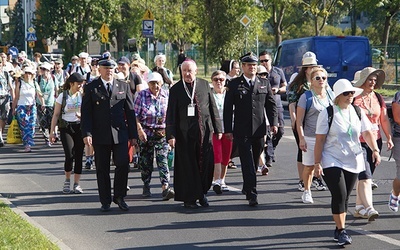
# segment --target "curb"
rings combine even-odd
[[[0,193],[0,201],[8,205],[13,212],[21,216],[21,218],[25,220],[30,224],[40,230],[42,234],[43,234],[52,242],[58,246],[60,250],[73,250],[65,244],[59,239],[55,236],[49,231],[43,227],[25,213],[20,209],[18,208],[13,204],[6,198],[4,198]]]

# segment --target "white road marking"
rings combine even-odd
[[[350,230],[354,231],[360,234],[362,234],[375,239],[386,242],[387,243],[397,246],[400,246],[400,241],[383,235],[382,234],[378,234],[368,231],[360,229],[354,229],[350,228]]]

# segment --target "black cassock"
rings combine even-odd
[[[208,82],[202,79],[196,79],[196,84],[194,101],[195,105],[195,116],[188,116],[188,107],[191,101],[184,87],[182,80],[176,83],[170,90],[167,113],[166,124],[167,122],[166,130],[167,140],[174,138],[176,139],[175,149],[174,176],[175,201],[192,201],[200,199],[207,193],[211,186],[214,168],[214,160],[212,142],[212,133],[221,133],[222,129],[221,120],[218,113],[217,107]],[[185,84],[188,88],[190,96],[193,90],[192,84]]]

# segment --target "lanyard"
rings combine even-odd
[[[324,108],[328,107],[330,104],[330,97],[327,91],[326,92],[326,97],[327,103],[324,104],[323,101],[325,98],[324,99],[320,99],[317,95],[314,90],[311,90],[311,91],[313,95],[317,100],[318,103]]]
[[[349,121],[346,120],[342,113],[341,109],[337,104],[336,107],[337,107],[340,114],[345,122],[349,124],[348,125],[347,133],[350,137],[351,141],[352,139],[352,135],[353,133],[351,125],[351,120],[350,109],[349,112]]]
[[[191,101],[191,105],[193,105],[194,101],[194,97],[196,85],[196,80],[195,80],[193,85],[193,89],[192,94],[191,96],[188,88],[189,87],[187,87],[185,82],[183,81],[182,81],[185,91],[187,95]]]

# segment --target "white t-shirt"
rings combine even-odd
[[[334,113],[330,130],[328,123],[328,114],[326,109],[320,112],[317,122],[316,130],[316,134],[327,134],[327,135],[322,154],[321,164],[323,168],[338,167],[353,173],[358,173],[365,170],[365,164],[361,146],[359,139],[361,132],[372,129],[372,125],[364,112],[361,109],[361,122],[356,112],[351,104],[348,109],[339,111],[339,110],[335,104],[332,109]]]
[[[81,120],[77,117],[77,113],[80,113],[82,101],[82,95],[79,91],[77,94],[72,97],[69,94],[66,100],[66,104],[64,110],[64,114],[62,114],[62,119],[68,122],[78,122]],[[57,97],[56,102],[62,105],[62,101],[64,92],[63,92]]]

